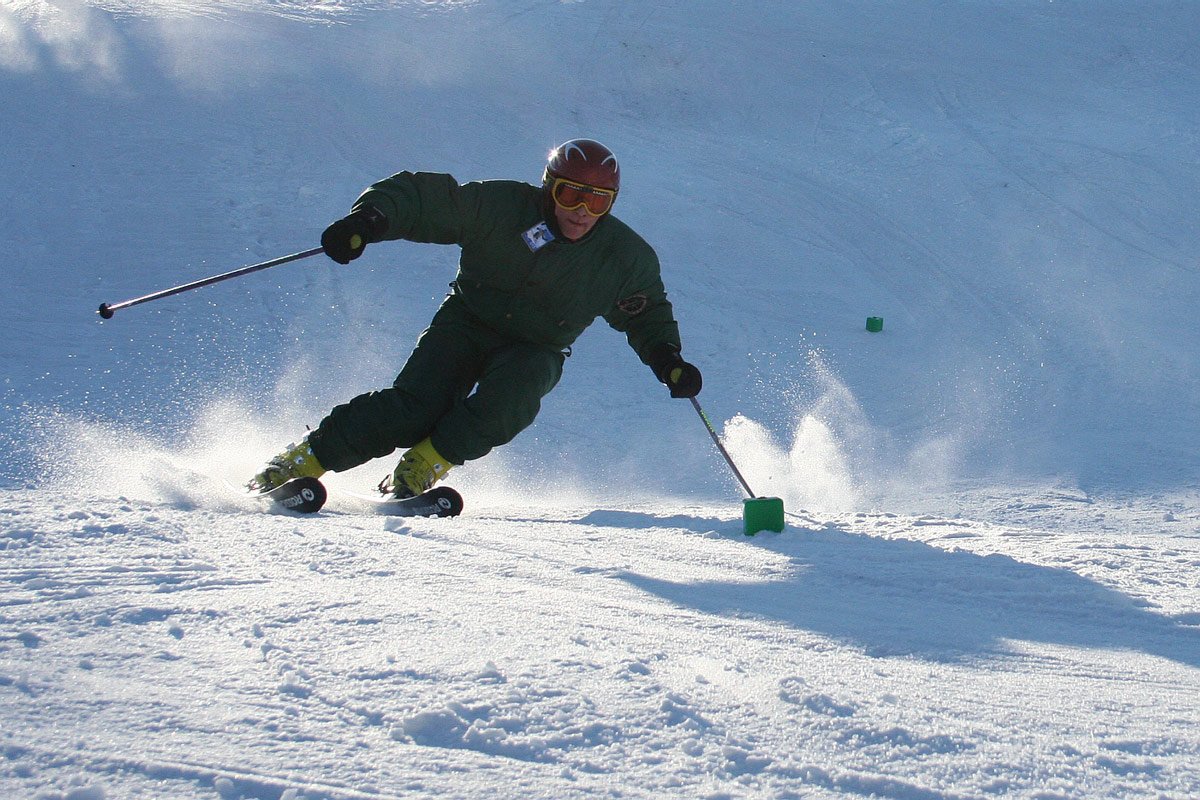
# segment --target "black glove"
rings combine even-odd
[[[379,241],[388,228],[387,218],[376,207],[364,206],[332,224],[322,234],[321,243],[326,254],[335,261],[341,264],[347,264],[361,255],[367,244]]]
[[[662,344],[657,347],[650,357],[650,365],[657,378],[668,387],[673,398],[690,398],[698,395],[702,387],[702,377],[698,368],[682,359],[677,348],[669,344]]]

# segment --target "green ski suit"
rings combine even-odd
[[[308,437],[315,456],[327,470],[342,471],[430,438],[436,451],[455,465],[482,457],[495,447],[507,443],[534,421],[543,397],[558,383],[570,344],[600,315],[626,338],[643,363],[650,364],[656,348],[680,348],[679,334],[654,250],[629,227],[611,215],[601,218],[587,236],[572,242],[558,232],[552,207],[539,187],[516,181],[490,181],[459,184],[451,175],[403,172],[368,187],[353,208],[375,207],[388,219],[383,239],[460,245],[461,255],[456,281],[391,388],[363,394],[335,408]]]

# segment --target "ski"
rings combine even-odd
[[[327,492],[324,486],[318,479],[311,477],[302,477],[293,479],[274,489],[262,493],[250,492],[249,496],[259,499],[271,501],[275,505],[285,509],[307,514],[314,513],[321,509],[327,498]]]
[[[401,499],[381,495],[369,496],[353,493],[341,493],[342,497],[355,501],[364,508],[381,515],[409,517],[452,517],[461,514],[464,504],[461,494],[449,487],[443,486],[434,488],[414,497]]]

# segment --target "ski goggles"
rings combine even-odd
[[[551,193],[556,205],[566,211],[573,211],[582,206],[590,216],[598,217],[602,216],[611,210],[617,194],[616,190],[600,188],[562,178],[555,178],[551,188]]]

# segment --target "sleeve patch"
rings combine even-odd
[[[648,307],[648,299],[646,295],[642,294],[636,294],[618,301],[617,305],[619,309],[629,316],[635,316],[643,312]]]

